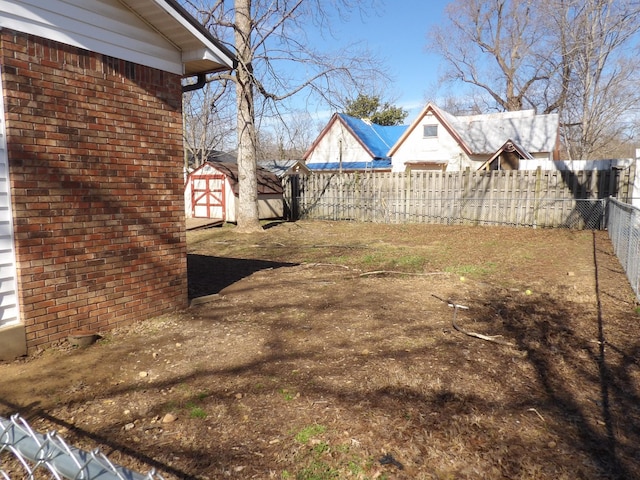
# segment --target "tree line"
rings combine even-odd
[[[488,111],[509,111],[533,108],[539,113],[559,113],[563,154],[569,160],[609,158],[616,147],[634,138],[636,125],[635,113],[640,103],[640,91],[637,87],[640,78],[639,51],[640,2],[633,0],[458,0],[446,6],[447,21],[428,33],[428,48],[442,56],[447,64],[442,81],[472,86],[469,97],[451,102],[459,108],[481,113]]]

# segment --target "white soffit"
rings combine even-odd
[[[35,0],[0,0],[0,26],[68,44],[125,60],[181,75],[231,68],[233,60],[218,48],[219,54],[209,50],[217,46],[199,32],[183,17],[181,21],[167,12],[172,11],[180,18],[179,13],[162,0],[129,0],[126,4],[119,0]],[[194,59],[185,62],[184,55],[192,50],[201,52],[201,56],[193,55]],[[128,4],[136,4],[135,10]]]
[[[204,71],[225,70],[233,68],[233,61],[232,54],[216,40],[174,0],[120,0],[141,17],[181,50],[186,75]]]

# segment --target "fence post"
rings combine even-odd
[[[405,189],[404,198],[404,202],[403,222],[408,223],[411,212],[412,192],[412,175],[411,170],[407,170],[405,173],[404,191]]]
[[[541,196],[542,171],[540,166],[538,166],[535,172],[534,202],[534,210],[533,214],[532,223],[533,228],[537,228],[539,221],[540,202],[541,202],[540,196]]]

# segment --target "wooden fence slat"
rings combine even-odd
[[[620,170],[567,172],[557,171],[473,171],[467,170],[461,172],[411,171],[404,173],[379,172],[333,173],[318,173],[296,177],[295,181],[284,180],[286,202],[290,212],[298,212],[300,216],[307,218],[366,221],[392,223],[411,222],[456,224],[461,223],[522,225],[544,227],[582,224],[587,221],[586,213],[597,208],[579,201],[603,199],[613,195],[628,201],[634,174],[630,169]]]

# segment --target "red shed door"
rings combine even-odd
[[[193,217],[198,218],[211,218],[225,220],[225,183],[226,177],[222,174],[212,174],[210,175],[200,175],[192,176],[191,181]]]

